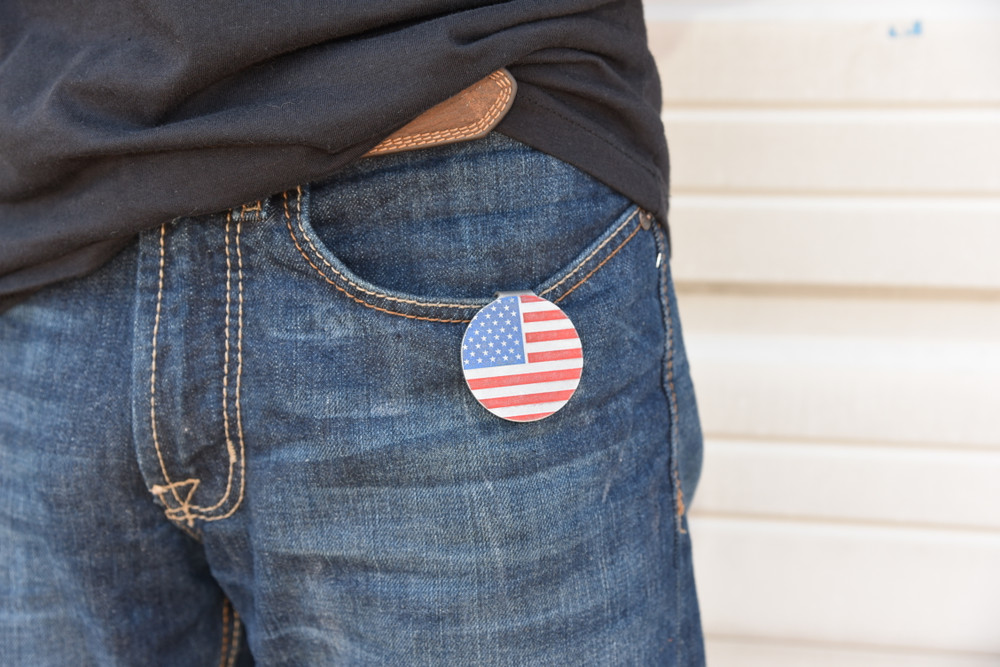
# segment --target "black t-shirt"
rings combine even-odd
[[[15,0],[0,4],[0,309],[45,284],[91,272],[123,248],[138,232],[180,216],[215,212],[330,175],[417,115],[501,67],[507,67],[519,83],[514,105],[497,130],[583,169],[663,219],[666,214],[668,158],[660,117],[660,88],[655,64],[648,50],[640,0],[301,0],[285,3],[190,0],[105,0],[93,3],[52,0]]]

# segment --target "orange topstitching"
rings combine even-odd
[[[586,257],[581,260],[577,265],[555,284],[544,290],[539,294],[542,296],[554,290],[566,281],[578,271],[596,254],[613,239],[617,236],[620,231],[635,217],[639,210],[638,207],[633,213],[626,218],[605,240]]]

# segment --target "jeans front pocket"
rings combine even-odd
[[[495,133],[482,140],[362,161],[325,182],[312,184],[295,193],[289,204],[294,236],[306,255],[353,296],[409,295],[410,300],[438,303],[479,303],[499,290],[530,290],[545,282],[573,259],[631,205],[626,198],[572,166],[504,136]]]
[[[671,417],[660,379],[667,334],[661,310],[657,243],[651,217],[619,194],[572,167],[497,134],[484,142],[384,158],[383,163],[360,166],[325,183],[306,185],[281,195],[279,206],[291,256],[299,256],[294,271],[307,288],[288,288],[290,298],[311,314],[293,313],[281,320],[298,320],[296,355],[316,344],[308,358],[313,368],[322,368],[330,389],[309,413],[308,422],[325,433],[361,430],[383,416],[405,420],[408,436],[421,443],[439,442],[433,448],[444,461],[456,443],[504,442],[490,466],[499,471],[543,467],[608,450],[630,439],[656,433],[648,442],[665,461]],[[584,365],[579,388],[566,409],[517,433],[478,405],[463,381],[460,350],[465,324],[500,291],[528,290],[561,306],[576,326],[583,345]],[[432,479],[452,468],[413,466],[407,474],[422,470]],[[297,371],[288,381],[298,387],[309,386],[315,378]]]

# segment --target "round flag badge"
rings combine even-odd
[[[462,368],[467,383],[476,400],[493,414],[506,420],[522,422],[536,421],[547,417],[564,407],[579,385],[583,364],[582,347],[578,333],[567,315],[555,304],[528,292],[498,293],[496,299],[477,313],[470,323],[463,337],[461,353]]]

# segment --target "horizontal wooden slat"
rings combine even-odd
[[[1000,447],[1000,421],[997,417],[997,389],[1000,384],[1000,343],[967,348],[954,344],[933,345],[837,339],[758,338],[717,335],[692,337],[689,349],[706,430],[720,434],[905,442],[961,443]]]
[[[1000,423],[997,398],[1000,393],[1000,301],[990,300],[949,303],[914,299],[866,299],[717,294],[701,291],[685,291],[682,284],[678,300],[704,427],[710,435],[842,440],[854,442],[927,443],[1000,447]]]
[[[690,531],[694,547],[694,562],[704,627],[708,633],[921,649],[1000,654],[1000,539],[1000,535],[794,522],[692,517]]]
[[[724,6],[707,3],[679,8],[666,3],[647,6],[650,48],[658,61],[665,105],[815,105],[1000,104],[1000,21],[995,8],[969,12],[965,18],[929,15],[917,8],[900,7],[874,15],[845,11],[829,17],[817,3],[802,2],[789,13],[789,4],[771,16],[745,12],[749,3],[728,3]]]
[[[769,515],[777,517],[808,518],[913,524],[922,526],[961,527],[1000,531],[1000,452],[925,448],[843,445],[808,442],[774,442],[711,438],[706,443],[703,474],[690,509],[694,514]]]
[[[647,20],[689,20],[708,21],[731,20],[763,21],[836,20],[893,20],[916,16],[934,20],[1000,19],[1000,6],[991,0],[889,0],[645,0],[643,4]]]
[[[714,636],[706,637],[707,663],[713,667],[930,667],[996,667],[1000,662],[1000,655],[894,649],[863,648],[840,645],[772,641]]]
[[[883,194],[1000,196],[1000,110],[939,111],[823,110],[666,110],[663,116],[671,151],[673,188],[676,194],[689,193]]]
[[[781,287],[727,286],[705,286],[678,281],[679,303],[685,334],[721,332],[754,335],[776,334],[798,336],[834,335],[848,337],[918,339],[978,343],[994,341],[1000,336],[1000,298],[938,300],[918,298],[881,298],[852,295],[840,296],[806,290],[801,294],[788,294]]]
[[[841,198],[835,197],[707,197],[678,195],[672,199],[670,225],[675,248],[673,266],[677,279],[690,281],[865,286],[920,287],[1000,290],[1000,199]]]

